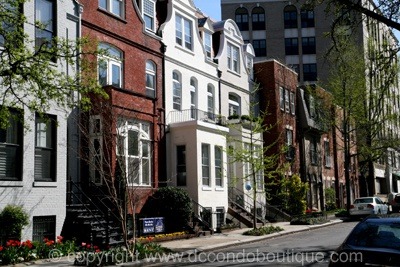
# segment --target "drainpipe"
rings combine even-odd
[[[217,115],[221,115],[222,114],[221,101],[221,81],[222,71],[218,69],[217,68],[218,84],[218,89],[219,105],[219,111],[218,109],[219,114]]]

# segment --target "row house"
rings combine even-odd
[[[296,98],[298,90],[297,73],[285,65],[273,59],[256,62],[254,65],[254,73],[256,82],[260,84],[259,93],[260,110],[268,114],[265,119],[265,123],[273,126],[270,130],[264,133],[265,146],[272,142],[274,144],[267,153],[269,156],[275,154],[280,156],[276,164],[278,168],[284,166],[283,176],[290,177],[295,174],[299,174],[300,163],[298,159],[299,151],[298,143],[297,116],[296,108],[297,108]],[[271,195],[273,202],[278,205],[281,200],[276,198],[279,192],[272,190]],[[281,152],[284,147],[284,153]]]
[[[188,192],[194,203],[195,215],[200,217],[213,231],[225,223],[225,217],[228,210],[228,193],[230,186],[236,186],[243,196],[245,182],[233,184],[233,172],[238,181],[244,179],[244,168],[242,163],[229,164],[227,152],[228,143],[231,135],[239,136],[242,142],[246,142],[246,131],[241,130],[235,131],[227,126],[226,120],[230,114],[248,114],[249,110],[252,60],[254,56],[251,46],[245,45],[236,24],[231,20],[215,22],[199,13],[191,1],[176,0],[167,2],[165,9],[167,13],[161,16],[167,18],[160,28],[160,34],[166,47],[164,58],[165,102],[167,153],[167,184],[182,188]]]
[[[121,222],[132,224],[133,217],[122,214],[135,214],[139,213],[149,197],[158,186],[160,173],[165,167],[163,160],[165,157],[163,89],[163,53],[165,48],[156,31],[158,26],[154,15],[156,8],[155,1],[96,1],[82,0],[81,32],[88,42],[86,48],[100,51],[99,55],[85,58],[89,63],[93,72],[84,75],[96,75],[98,81],[103,87],[107,95],[103,97],[93,96],[91,110],[80,115],[77,122],[80,138],[80,146],[79,155],[81,167],[79,173],[68,181],[68,201],[70,213],[65,225],[64,235],[89,240],[92,229],[88,230],[83,228],[81,233],[70,227],[79,220],[77,205],[87,203],[85,213],[106,217],[117,226],[121,227]],[[111,229],[109,224],[101,226],[101,220],[95,220],[96,228]],[[93,242],[104,242],[104,238],[109,238],[111,234],[106,231],[106,236],[99,234],[99,239]],[[115,236],[105,242],[117,242],[120,237]]]
[[[23,123],[12,118],[8,128],[0,130],[0,211],[7,205],[21,205],[29,217],[30,224],[23,228],[21,239],[25,240],[42,241],[44,237],[54,240],[61,232],[66,215],[66,185],[68,172],[67,165],[74,164],[74,159],[68,156],[70,150],[67,146],[68,140],[74,136],[69,131],[69,123],[74,114],[73,110],[60,108],[55,103],[51,103],[44,117],[36,114],[26,107],[21,107],[17,109],[12,109],[11,114],[23,114]],[[74,0],[62,1],[56,1],[35,0],[33,1],[26,1],[21,9],[26,17],[26,22],[23,26],[24,31],[33,44],[39,45],[55,37],[73,40],[80,36],[79,27],[80,10],[81,6]],[[74,66],[66,64],[61,58],[54,61],[54,66],[58,71],[74,75]],[[47,26],[43,29],[36,27],[35,20]],[[0,47],[8,41],[0,35]]]

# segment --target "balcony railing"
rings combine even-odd
[[[189,109],[185,110],[177,111],[172,111],[168,114],[167,121],[168,124],[175,123],[191,121],[199,120],[221,125],[225,125],[226,123],[226,118],[217,114],[212,113],[197,109]]]

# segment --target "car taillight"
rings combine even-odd
[[[352,205],[351,204],[350,209],[354,209],[355,207],[356,206]]]
[[[368,203],[367,208],[369,208],[373,209],[375,207],[371,204],[369,204]]]

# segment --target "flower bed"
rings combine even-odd
[[[173,233],[161,234],[146,236],[140,237],[137,239],[139,242],[144,244],[152,242],[159,242],[170,241],[174,240],[191,238],[195,236],[194,234],[189,234],[188,232],[182,231],[184,232],[177,232]]]
[[[114,265],[126,261],[140,260],[150,253],[160,253],[169,252],[169,250],[154,242],[152,238],[141,238],[134,244],[130,250],[123,246],[103,249],[98,246],[84,242],[78,245],[71,241],[63,242],[63,237],[58,236],[56,241],[47,239],[44,239],[43,242],[33,242],[29,240],[22,242],[15,240],[9,240],[4,246],[0,246],[0,265],[16,264],[23,262],[28,262],[41,259],[58,259],[64,256],[68,256],[70,261],[74,261],[74,265],[87,266],[97,266]],[[184,237],[183,233],[176,236]],[[171,238],[171,235],[165,236]],[[161,236],[157,238],[163,238]]]

